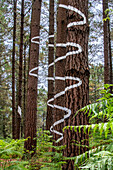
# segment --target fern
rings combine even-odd
[[[27,140],[27,139],[13,140],[15,139],[11,140],[9,141],[11,142],[7,142],[3,140],[0,140],[0,158],[5,158],[3,159],[8,158],[6,159],[11,158],[17,157],[21,158],[22,156],[22,152],[24,152],[24,145],[23,145],[25,140]]]
[[[75,116],[80,112],[78,111],[83,111],[85,115],[87,113],[88,113],[89,119],[89,125],[72,126],[68,126],[64,127],[63,131],[66,129],[74,130],[76,133],[77,131],[81,132],[81,130],[84,130],[84,133],[88,132],[89,136],[89,142],[90,144],[89,151],[88,151],[83,154],[76,157],[71,158],[72,159],[75,161],[75,167],[77,167],[80,169],[100,169],[98,170],[105,169],[113,169],[113,135],[112,137],[113,131],[113,98],[111,94],[108,92],[110,91],[109,87],[113,85],[105,85],[103,90],[100,92],[104,95],[103,96],[101,99],[97,100],[97,102],[86,106],[76,112]],[[104,122],[105,118],[108,121]],[[95,122],[98,120],[98,123]],[[66,158],[69,159],[71,159],[70,158]],[[77,141],[76,144],[77,146]]]
[[[11,163],[9,164],[12,164],[7,166],[9,167],[5,167],[5,170],[27,170],[28,169],[26,165],[28,165],[28,162],[24,161],[11,161]]]

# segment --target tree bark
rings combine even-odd
[[[104,38],[104,84],[109,84],[110,82],[110,67],[109,52],[109,43],[108,28],[108,22],[109,22],[107,18],[106,22],[105,20],[103,24]],[[108,9],[108,0],[103,0],[103,19],[104,19],[108,16],[105,14],[105,10]]]
[[[37,81],[38,83],[37,74],[37,70],[36,70],[32,73],[36,75],[37,76],[30,75],[29,73],[28,82],[27,100],[26,114],[25,119],[25,138],[28,138],[27,142],[26,140],[24,146],[25,150],[34,151],[32,154],[32,155],[34,154],[36,150],[36,145],[37,129]],[[35,37],[39,36],[40,26],[40,22],[41,4],[41,0],[33,0],[32,14],[31,27],[31,39],[33,39]],[[30,62],[29,69],[30,71],[34,68],[38,67],[39,55],[39,45],[35,43],[31,42],[30,53]],[[38,41],[38,39],[33,40],[36,41]]]
[[[16,138],[15,134],[16,136],[16,131],[15,133],[16,127],[16,121],[15,123],[16,119],[16,115],[15,104],[15,48],[16,34],[16,10],[17,0],[15,0],[13,1],[14,5],[14,20],[13,35],[13,44],[12,59],[12,138],[15,139]]]
[[[48,65],[49,65],[54,62],[54,37],[51,35],[54,35],[54,0],[50,0],[49,11],[49,37],[50,35],[49,40],[49,46],[48,59]],[[47,110],[46,125],[46,129],[49,130],[53,123],[53,108],[49,106],[47,106]],[[52,80],[48,80],[48,100],[49,100],[54,97],[54,81]],[[48,77],[54,77],[54,65],[52,65],[52,66],[48,68]],[[50,45],[53,45],[53,47],[51,46]],[[52,102],[51,104],[53,104]]]
[[[66,90],[66,108],[70,109],[71,110],[71,114],[69,118],[65,119],[64,124],[64,126],[75,126],[84,125],[88,124],[88,120],[87,113],[85,116],[83,112],[79,112],[75,117],[76,112],[80,109],[85,106],[89,103],[89,78],[88,57],[88,37],[89,33],[88,20],[88,0],[83,1],[79,0],[68,0],[68,5],[69,5],[76,8],[82,12],[85,15],[86,19],[86,23],[81,23],[77,25],[67,26],[68,27],[67,34],[67,42],[75,43],[79,45],[80,48],[81,45],[82,50],[76,54],[68,53],[69,52],[75,51],[75,52],[80,49],[77,47],[76,48],[69,45],[67,47],[67,54],[68,54],[66,58],[66,72],[65,74],[67,78],[66,79],[66,87],[70,87],[71,85],[71,90]],[[88,149],[85,147],[81,147],[81,145],[89,145],[88,139],[88,135],[87,130],[85,134],[82,128],[81,132],[80,133],[78,129],[76,133],[73,128],[72,130],[69,129],[64,131],[64,145],[66,145],[66,147],[64,150],[64,156],[67,157],[73,157],[83,153]],[[78,13],[68,9],[67,17],[68,19],[68,24],[74,22],[85,21],[82,16],[81,17]],[[74,161],[70,160],[63,166],[62,170],[74,170]],[[79,81],[71,80],[68,79],[72,77],[81,79]],[[74,84],[78,84],[78,86],[74,88]],[[82,82],[83,83],[79,84],[78,83],[82,81]]]
[[[19,111],[18,112],[17,110],[17,114],[16,127],[16,138],[19,139],[20,137],[20,128],[21,122],[22,110],[21,106],[22,108],[22,72],[23,58],[23,43],[24,29],[24,0],[22,0],[21,3],[21,22],[20,37],[20,50],[19,65],[19,82],[18,97],[18,109],[19,110],[19,107],[21,110],[21,116],[19,112]]]
[[[66,44],[66,38],[67,22],[66,9],[59,7],[58,7],[57,24],[57,37],[56,44]],[[65,59],[64,59],[55,63],[55,95],[65,90],[65,84],[64,80],[60,80],[59,78],[57,80],[57,77],[59,77],[64,79],[65,77]],[[54,108],[54,112],[53,121],[54,123],[64,118],[65,111],[64,113],[64,111],[60,109]],[[58,59],[58,58],[66,55],[66,46],[64,45],[65,46],[59,45],[61,46],[56,46],[56,59]],[[57,97],[56,99],[55,97],[54,103],[55,105],[63,107],[65,106],[65,99],[64,95]],[[59,146],[63,144],[63,140],[60,140],[57,144],[56,142],[60,137],[61,139],[61,135],[59,135],[55,133],[52,134],[54,134],[54,138],[55,142],[54,145],[59,145]],[[63,133],[62,128],[63,130],[63,122],[53,127],[55,131],[62,133]],[[63,0],[59,0],[59,4],[67,4],[67,1]]]
[[[108,34],[109,38],[109,53],[110,67],[110,84],[113,84],[113,74],[112,67],[113,67],[112,64],[113,66],[112,57],[111,43],[111,39],[110,26],[110,22],[108,20],[108,32],[109,36]],[[110,91],[113,95],[113,90],[112,92],[113,87],[111,85],[110,90]]]
[[[24,80],[23,84],[24,88],[23,97],[23,123],[22,127],[23,125],[23,129],[22,133],[24,133],[24,128],[25,130],[24,124],[25,126],[25,121],[26,107],[26,44],[24,44]]]
[[[6,131],[6,124],[5,115],[3,113],[3,137],[5,140],[7,136]]]

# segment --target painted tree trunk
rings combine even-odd
[[[24,0],[22,0],[21,3],[21,22],[20,37],[20,50],[19,65],[19,81],[18,96],[18,107],[17,105],[18,109],[17,112],[16,127],[16,138],[19,139],[20,137],[20,132],[21,118],[22,114],[21,116],[22,112],[21,114],[22,110],[21,112],[22,108],[21,109],[22,105],[22,73],[23,57],[23,44],[24,28]]]
[[[66,9],[64,9],[60,7],[58,7],[57,24],[57,32],[56,49],[56,59],[58,59],[60,57],[65,56],[66,52],[66,46],[62,44],[66,44],[66,38],[67,22]],[[58,61],[55,64],[55,95],[63,91],[64,91],[65,87],[65,81],[63,80],[65,77],[65,59]],[[65,112],[61,109],[57,109],[55,106],[54,111],[53,121],[54,123],[62,119],[63,119]],[[64,95],[57,97],[56,99],[55,97],[54,103],[57,107],[58,106],[64,107],[65,105],[65,99]],[[53,127],[55,131],[62,133],[63,133],[62,131],[63,127],[63,123],[59,123],[59,124]],[[54,136],[54,140],[57,141],[60,137],[61,139],[61,135],[54,133],[53,132]],[[59,0],[59,4],[67,4],[67,1],[63,0]],[[63,144],[63,140],[60,140],[57,144],[55,141],[54,145],[61,145]]]
[[[66,78],[66,100],[66,108],[70,109],[71,112],[69,117],[64,121],[64,126],[75,126],[84,125],[88,124],[88,120],[87,113],[85,116],[83,112],[79,112],[75,117],[76,112],[80,109],[85,106],[89,103],[89,78],[88,57],[88,37],[89,33],[88,20],[88,0],[83,1],[79,0],[68,0],[68,10],[67,14],[68,22],[67,28],[68,26],[67,35],[67,41],[68,45],[66,49],[67,49],[66,60],[66,70],[65,74]],[[83,128],[79,134],[79,131],[75,132],[74,129],[70,130],[70,129],[64,131],[64,145],[66,145],[66,147],[64,150],[64,156],[67,157],[73,157],[83,153],[88,149],[86,147],[82,147],[79,145],[89,145],[88,138],[88,133],[83,133]],[[65,170],[74,170],[74,161],[70,160],[68,160],[66,165],[64,165],[62,169]]]
[[[39,58],[39,46],[38,41],[39,43],[39,37],[36,36],[39,36],[40,26],[40,22],[41,4],[41,0],[33,0],[32,14],[31,27],[31,43],[30,52],[30,56],[29,71],[30,69],[28,80],[28,84],[27,99],[27,103],[25,121],[25,138],[28,138],[27,142],[26,140],[24,146],[25,150],[34,151],[32,154],[32,155],[34,154],[36,150],[36,146],[37,128],[37,91],[38,75],[37,77],[38,70],[37,70]],[[36,68],[35,69],[35,70],[32,69]]]
[[[49,11],[49,45],[48,60],[48,65],[49,65],[54,62],[54,0],[50,0]],[[49,130],[53,123],[53,108],[49,106],[47,106],[47,110],[46,125],[46,129]],[[52,80],[48,80],[48,100],[49,100],[54,97],[54,81]],[[48,68],[48,77],[54,77],[54,65],[52,65],[52,66]]]
[[[16,121],[15,123],[16,119],[16,115],[15,104],[15,47],[16,33],[16,12],[17,0],[15,0],[13,1],[14,7],[14,17],[13,15],[14,19],[13,36],[13,45],[12,60],[12,138],[15,139],[16,138],[15,133],[16,135],[15,129],[16,131]]]

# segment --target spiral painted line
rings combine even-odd
[[[63,139],[63,133],[59,132],[55,130],[54,129],[55,126],[60,124],[64,122],[65,119],[69,118],[71,114],[71,110],[65,107],[59,106],[60,105],[50,104],[52,102],[59,97],[65,94],[65,92],[76,87],[79,87],[82,83],[82,81],[77,77],[65,76],[67,77],[58,77],[52,78],[54,77],[48,77],[48,80],[63,80],[61,81],[69,80],[78,81],[78,83],[76,84],[71,85],[65,88],[65,90],[60,92],[60,93],[57,94],[52,98],[48,100],[47,105],[53,108],[59,109],[63,111],[67,112],[67,114],[63,116],[65,117],[57,121],[50,127],[50,131],[56,134],[62,136],[55,142],[57,143]],[[56,44],[56,47],[66,47],[68,46],[75,47],[79,50],[68,52],[67,52],[65,56],[62,56],[56,59],[54,59],[56,60],[47,67],[49,67],[53,66],[55,63],[64,59],[66,59],[67,56],[78,54],[82,52],[82,49],[80,45],[72,42],[67,42],[66,44],[62,43],[60,43]],[[86,24],[86,18],[85,16],[81,11],[74,7],[69,5],[59,4],[59,7],[64,8],[68,10],[69,10],[73,11],[77,13],[83,17],[83,21],[73,22],[69,23],[67,26],[67,28],[69,28],[73,26],[79,25],[83,25]],[[54,45],[53,44],[49,44],[49,47],[54,47]],[[50,35],[49,38],[55,37],[54,36],[54,35]]]
[[[78,81],[78,83],[76,84],[71,85],[65,88],[65,90],[57,94],[52,98],[47,101],[47,105],[53,108],[56,108],[66,112],[68,113],[65,116],[64,114],[64,118],[57,121],[50,127],[50,131],[61,136],[56,142],[56,143],[62,140],[63,138],[63,133],[59,132],[55,130],[54,129],[55,126],[60,124],[64,122],[65,119],[69,118],[71,114],[71,110],[69,109],[68,108],[53,104],[49,104],[59,97],[65,94],[65,92],[71,89],[78,87],[82,84],[82,81],[77,77],[65,76],[67,77],[47,77],[48,80],[53,80],[51,81],[58,80],[63,80],[61,81],[69,80]],[[53,63],[49,64],[48,68],[52,66],[59,61],[66,59],[67,56],[78,54],[82,52],[82,49],[80,45],[72,42],[67,42],[66,44],[62,43],[58,43],[57,42],[56,47],[64,47],[66,48],[68,46],[74,47],[79,49],[78,50],[69,52],[67,52],[65,56],[58,57]],[[82,25],[86,24],[86,18],[84,14],[81,11],[74,7],[69,5],[59,4],[59,7],[64,8],[68,10],[70,10],[76,13],[77,13],[83,17],[83,21],[73,22],[72,22],[67,25],[67,29],[68,28],[78,25]],[[35,67],[29,71],[29,75],[32,76],[37,77],[38,79],[38,74],[31,73],[34,72],[32,71],[38,70],[39,67]],[[34,43],[39,44],[39,41],[35,40],[41,38],[38,36],[31,38],[31,42]],[[51,48],[51,47],[54,48],[54,44],[48,44],[48,47]],[[49,35],[49,38],[53,38],[55,36],[53,35]]]
[[[34,68],[29,71],[29,75],[32,76],[37,77],[38,79],[38,74],[31,73],[36,70],[37,70],[37,72],[39,67],[36,67]],[[31,43],[34,43],[39,45],[39,41],[35,40],[41,38],[38,36],[36,36],[31,39]]]

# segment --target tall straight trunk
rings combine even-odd
[[[21,122],[22,110],[21,112],[22,108],[21,110],[22,104],[22,72],[23,56],[23,43],[24,27],[24,0],[22,0],[21,3],[21,22],[20,37],[20,47],[19,62],[19,82],[18,97],[18,107],[16,125],[16,138],[19,139],[20,137],[20,128]]]
[[[6,131],[6,124],[5,115],[3,113],[3,137],[5,140],[7,136]]]
[[[23,55],[23,79],[22,86],[23,90],[22,95],[23,93],[22,100],[22,109],[23,107],[22,111],[21,124],[21,138],[23,138],[24,132],[25,118],[26,103],[26,43],[24,44]]]
[[[108,21],[108,29],[109,43],[109,53],[110,67],[110,84],[113,84],[113,74],[112,67],[113,69],[112,57],[111,44],[111,40],[110,27],[110,21]],[[111,85],[110,90],[110,91],[113,95],[113,90],[112,92],[113,87]]]
[[[97,78],[96,72],[96,68],[94,66],[94,75],[95,79],[94,84],[94,93],[95,101],[94,102],[98,101],[97,100],[97,81],[96,76]]]
[[[31,27],[31,43],[30,52],[30,56],[29,71],[30,69],[28,80],[28,84],[27,99],[27,103],[25,119],[25,138],[29,138],[27,139],[29,140],[25,141],[24,146],[25,150],[34,151],[32,154],[32,155],[34,154],[36,150],[36,146],[37,128],[37,88],[38,78],[37,73],[39,57],[39,44],[38,46],[39,39],[36,37],[39,36],[40,28],[40,22],[41,4],[41,0],[33,0],[32,14]],[[32,72],[33,70],[33,74]]]
[[[24,126],[25,124],[25,120],[26,106],[26,44],[24,44],[24,80],[23,84],[24,88],[23,93],[23,133],[25,128]]]
[[[14,17],[13,15],[14,19],[13,36],[13,44],[12,59],[12,138],[15,139],[16,135],[15,137],[16,131],[15,133],[16,127],[16,121],[15,123],[16,119],[15,102],[15,48],[16,34],[16,12],[17,0],[15,0],[13,1],[14,7]]]
[[[79,112],[75,117],[76,112],[80,109],[85,106],[89,103],[89,78],[88,57],[88,37],[89,33],[88,20],[88,0],[83,1],[79,0],[68,0],[68,11],[67,16],[68,20],[67,31],[67,39],[68,47],[67,45],[66,64],[66,87],[65,91],[66,95],[66,105],[65,107],[69,109],[68,111],[67,118],[65,118],[64,126],[75,126],[84,125],[88,124],[88,120],[87,113],[85,116],[83,112]],[[80,145],[89,145],[88,138],[88,132],[84,133],[83,129],[82,128],[80,133],[78,129],[76,133],[73,128],[72,130],[69,129],[64,131],[64,145],[66,145],[66,147],[64,150],[64,156],[67,157],[73,157],[83,153],[87,150],[87,147],[83,147]],[[63,170],[74,170],[74,161],[70,160],[63,166]]]
[[[105,20],[103,24],[104,38],[104,84],[109,84],[110,82],[110,70],[109,55],[109,41],[108,26],[108,22],[109,22],[107,18],[106,22]],[[105,10],[108,9],[108,0],[103,0],[103,19],[104,19],[108,16],[105,14]]]
[[[64,9],[60,7],[58,7],[57,24],[57,32],[56,49],[56,60],[60,57],[65,56],[66,52],[66,38],[67,22],[66,9]],[[62,60],[55,62],[55,95],[56,95],[61,92],[64,91],[65,87],[65,80],[64,82],[65,74],[65,59],[62,59]],[[54,123],[58,121],[63,119],[64,117],[65,112],[61,109],[57,108],[61,106],[63,108],[65,105],[65,99],[64,95],[62,95],[57,98],[55,96],[54,104],[56,105],[54,109],[54,113],[53,120]],[[63,127],[63,123],[61,120],[61,122],[54,126],[53,127],[54,130],[58,132],[57,133],[53,133],[54,135],[54,140],[57,141],[62,138],[62,135],[59,134],[63,134],[63,130],[62,132]],[[59,0],[59,4],[67,4],[67,1],[65,0]],[[61,140],[57,143],[54,143],[54,145],[61,145],[63,144],[63,140]]]
[[[49,45],[48,60],[48,65],[49,65],[54,62],[54,0],[50,0],[49,9]],[[46,129],[49,130],[53,123],[53,108],[48,105],[47,108],[47,112],[46,125]],[[54,81],[52,80],[48,80],[48,100],[49,100],[54,97]],[[53,65],[49,67],[48,70],[48,77],[54,77],[54,65]]]

